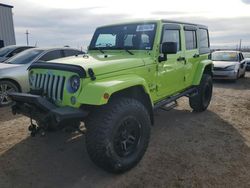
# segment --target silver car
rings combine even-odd
[[[241,77],[244,77],[245,75],[246,67],[246,63],[242,54],[240,51],[216,51],[212,53],[212,59],[214,67],[214,73],[213,71],[214,77],[212,78],[217,79],[225,79],[234,80],[234,81]]]
[[[7,62],[0,63],[0,106],[5,106],[10,105],[11,101],[8,97],[7,93],[12,91],[23,92],[28,92],[29,90],[28,73],[27,68],[33,63],[40,61],[48,61],[56,59],[76,55],[84,53],[76,49],[66,48],[33,48],[35,49],[30,49],[20,53],[6,61]]]
[[[35,48],[31,46],[22,46],[10,45],[12,46],[7,46],[0,49],[0,62],[3,62],[16,55],[21,52],[31,48]]]
[[[244,52],[243,55],[245,59],[247,66],[246,65],[246,70],[250,71],[250,52]]]

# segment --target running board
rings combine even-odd
[[[177,101],[172,101],[172,102],[167,104],[164,106],[160,107],[160,109],[165,111],[169,111],[174,108],[178,106]]]
[[[186,90],[185,91],[170,97],[168,97],[164,99],[159,102],[157,102],[154,106],[154,110],[162,107],[168,104],[173,102],[174,101],[175,101],[180,98],[184,96],[188,97],[193,96],[197,94],[197,88],[195,87],[191,87],[193,88],[190,88]]]

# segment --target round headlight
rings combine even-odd
[[[80,85],[80,80],[79,76],[75,75],[73,76],[71,76],[69,80],[69,85],[68,89],[70,93],[74,93],[79,89]]]

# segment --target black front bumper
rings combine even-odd
[[[58,124],[62,123],[62,122],[70,120],[79,121],[83,120],[88,114],[89,113],[81,109],[70,107],[58,107],[52,103],[50,102],[45,98],[41,96],[23,93],[16,93],[12,92],[14,93],[9,93],[10,98],[14,101],[14,105],[12,107],[12,112],[15,114],[22,114],[31,118],[35,120],[40,123],[50,123],[52,122]]]

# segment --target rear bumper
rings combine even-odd
[[[59,124],[65,121],[72,120],[78,120],[80,121],[84,119],[88,114],[88,112],[84,111],[85,110],[69,107],[58,107],[52,103],[50,102],[45,98],[38,95],[35,95],[23,93],[9,93],[9,95],[14,102],[15,102],[13,106],[12,107],[12,112],[15,114],[22,114],[31,118],[41,123],[45,123],[47,124],[51,122]]]
[[[229,71],[218,71],[214,70],[213,73],[213,79],[237,79],[237,72],[233,71],[235,70]]]

